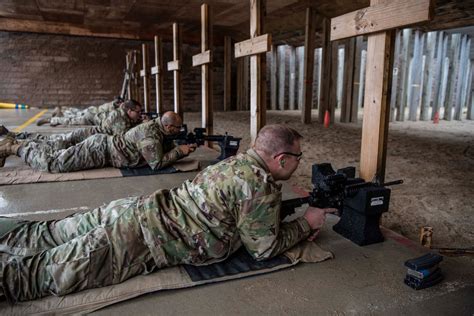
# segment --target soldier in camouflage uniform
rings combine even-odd
[[[117,134],[125,132],[142,121],[141,111],[142,109],[141,105],[137,101],[131,100],[126,100],[120,107],[106,111],[97,112],[96,115],[76,117],[55,117],[42,119],[37,122],[37,125],[41,125],[49,122],[51,126],[64,125],[92,125],[99,126],[103,133],[111,135]]]
[[[261,130],[256,140],[254,148],[206,168],[192,180],[170,190],[159,190],[147,196],[131,197],[117,200],[88,212],[59,220],[43,222],[26,221],[4,218],[0,220],[0,243],[3,267],[0,271],[3,293],[9,302],[28,300],[50,295],[63,295],[87,289],[119,283],[139,274],[147,274],[164,267],[181,264],[204,265],[224,260],[243,245],[253,258],[260,260],[270,258],[287,250],[303,239],[313,239],[324,222],[326,213],[334,210],[309,207],[303,217],[287,223],[280,223],[281,186],[275,181],[288,179],[298,166],[301,155],[300,142],[301,135],[291,129],[281,125],[268,125]]]
[[[148,165],[154,170],[169,166],[195,150],[195,144],[174,147],[170,144],[165,147],[164,136],[179,133],[183,121],[175,112],[167,112],[160,118],[139,125],[125,133],[116,135],[96,134],[75,145],[61,148],[63,144],[68,145],[66,141],[56,141],[48,140],[40,142],[31,140],[21,141],[6,139],[0,146],[0,160],[12,155],[18,155],[27,164],[36,170],[57,173],[69,172],[111,166],[119,168],[123,167],[134,168]]]
[[[110,102],[105,103],[99,106],[90,106],[85,109],[78,108],[74,107],[56,108],[53,114],[53,116],[73,118],[86,117],[91,120],[93,120],[93,116],[100,112],[110,111],[119,108],[124,101],[124,100],[118,97],[116,99]]]

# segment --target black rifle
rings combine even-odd
[[[184,124],[179,134],[173,135],[165,136],[165,142],[174,142],[178,145],[185,144],[196,144],[200,146],[204,145],[206,141],[210,142],[214,142],[218,143],[221,151],[218,160],[223,160],[231,156],[236,155],[239,148],[241,138],[237,138],[229,135],[226,132],[225,135],[206,135],[206,128],[195,128],[193,132],[188,133],[187,126]]]
[[[143,111],[140,113],[142,116],[142,118],[146,117],[151,120],[156,118],[160,116],[159,113],[155,112],[147,112]]]
[[[335,231],[359,245],[366,245],[383,241],[384,239],[379,227],[380,218],[382,213],[388,211],[390,195],[390,190],[386,186],[394,185],[404,183],[400,180],[381,184],[374,182],[367,182],[360,178],[355,178],[355,167],[349,167],[339,169],[336,173],[330,163],[314,164],[312,167],[312,179],[313,189],[307,197],[293,199],[282,201],[281,210],[281,219],[294,213],[296,208],[306,204],[314,207],[323,208],[337,208],[342,219],[333,227]]]

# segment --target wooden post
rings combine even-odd
[[[345,41],[345,58],[344,79],[345,85],[344,85],[342,101],[341,116],[340,121],[346,123],[351,121],[352,102],[353,98],[354,76],[355,46],[356,38],[352,38]]]
[[[272,45],[271,50],[271,62],[270,77],[270,81],[271,85],[270,90],[271,98],[270,96],[271,104],[271,109],[276,111],[277,107],[277,80],[278,58],[278,48],[276,45]]]
[[[304,65],[304,77],[302,111],[302,121],[305,125],[311,123],[312,95],[313,74],[314,60],[315,38],[315,13],[313,8],[309,7],[306,10],[305,38]]]
[[[319,104],[318,117],[319,123],[323,123],[325,113],[329,108],[330,82],[329,78],[331,74],[332,47],[332,43],[330,41],[330,32],[331,28],[329,19],[325,19],[323,23],[323,48],[322,55],[323,53],[322,62],[322,78],[324,78],[322,85],[322,91]]]
[[[132,56],[133,70],[134,68],[133,75],[133,93],[132,93],[136,101],[142,103],[140,91],[139,76],[139,67],[138,67],[140,55],[139,57],[139,51],[137,50],[133,50]]]
[[[224,40],[224,105],[223,107],[224,111],[231,111],[232,81],[232,42],[231,37],[225,35]]]
[[[251,142],[253,143],[259,130],[265,125],[266,115],[266,79],[265,81],[266,52],[270,50],[271,46],[271,36],[268,34],[261,35],[264,29],[263,24],[264,20],[265,4],[264,0],[250,0],[250,39],[239,43],[235,43],[235,54],[236,58],[246,56],[250,56],[250,79],[251,83],[250,94],[250,130]]]
[[[334,123],[334,117],[335,111],[337,104],[337,81],[338,65],[338,61],[339,41],[334,41],[330,44],[332,45],[331,68],[331,72],[328,78],[329,82],[330,82],[329,87],[329,96],[328,109],[330,117],[330,121]]]
[[[182,102],[182,90],[181,67],[182,67],[181,48],[182,44],[181,39],[181,29],[179,23],[173,23],[173,61],[167,63],[167,67],[168,71],[173,71],[174,95],[174,111],[178,114],[184,119],[183,115]]]
[[[288,96],[289,102],[289,109],[291,110],[295,110],[295,100],[296,94],[295,96],[296,82],[296,54],[295,47],[291,46],[289,48],[289,92]]]
[[[298,109],[302,109],[303,99],[303,95],[304,89],[303,91],[304,81],[304,46],[299,46],[301,47],[297,47],[296,51],[298,63],[298,94],[297,98],[298,105]]]
[[[285,45],[281,45],[279,46],[278,47],[278,109],[281,110],[285,110],[285,102],[286,88],[285,90],[286,84],[286,47]]]
[[[319,48],[314,50],[314,58],[315,62],[314,65],[313,80],[313,92],[312,109],[317,109],[319,105],[320,92],[321,84],[321,48],[320,50]]]
[[[150,96],[149,77],[148,66],[149,68],[148,52],[148,48],[146,43],[142,43],[142,70],[140,71],[140,75],[143,79],[143,104],[145,112],[150,112]]]
[[[154,75],[155,81],[155,87],[156,107],[155,112],[159,115],[163,114],[164,110],[163,109],[163,60],[162,45],[162,41],[160,37],[154,35],[154,52],[155,66],[151,70],[151,74]]]
[[[474,118],[474,100],[472,88],[474,85],[473,83],[474,79],[474,65],[472,61],[471,64],[471,72],[469,77],[470,82],[468,90],[468,94],[467,107],[468,107],[467,111],[467,115],[466,119],[471,120],[473,120]]]
[[[357,123],[358,119],[358,111],[362,104],[362,101],[359,101],[359,97],[362,98],[363,93],[364,89],[360,87],[364,85],[365,65],[365,60],[363,66],[362,63],[363,41],[363,36],[358,36],[356,39],[355,56],[354,83],[352,99],[351,115],[350,120],[351,123]]]
[[[385,31],[386,29],[402,27],[408,24],[429,20],[430,16],[431,0],[398,0],[394,1],[382,0],[371,0],[369,8],[353,12],[333,19],[331,25],[331,39],[334,40],[347,37],[351,37],[361,33],[380,32],[368,35],[367,64],[367,79],[365,92],[364,115],[362,134],[360,168],[360,177],[369,181],[374,179],[380,182],[384,182],[385,174],[386,153],[389,115],[389,104],[390,96],[389,85],[393,60],[391,53],[394,36],[393,31]],[[410,10],[406,10],[408,4],[412,5]]]
[[[213,105],[212,98],[213,100],[212,87],[212,69],[210,65],[212,62],[212,19],[208,4],[201,4],[201,53],[193,56],[193,67],[200,66],[201,70],[202,83],[201,87],[202,105],[202,122],[201,127],[206,129],[208,135],[213,133]]]
[[[127,52],[126,57],[126,68],[129,73],[127,74],[128,76],[128,80],[126,88],[127,94],[127,99],[133,99],[132,92],[132,78],[133,74],[132,61],[132,54],[131,52]]]

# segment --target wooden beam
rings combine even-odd
[[[278,46],[274,45],[273,44],[271,50],[271,54],[270,85],[270,98],[271,102],[270,102],[272,111],[277,109],[277,80],[278,58]]]
[[[263,34],[265,35],[258,36],[235,44],[235,58],[239,58],[241,57],[259,54],[267,52],[271,50],[271,34]]]
[[[201,90],[202,102],[202,123],[201,127],[206,129],[207,135],[213,134],[213,104],[212,95],[213,97],[212,88],[212,69],[210,66],[211,58],[212,36],[212,19],[210,10],[208,4],[201,4],[201,56],[200,60],[202,80]],[[194,64],[194,55],[193,60],[193,66]],[[208,62],[201,62],[205,60]]]
[[[224,105],[223,107],[224,111],[231,111],[232,81],[232,42],[231,37],[226,36],[224,40],[224,99]]]
[[[351,123],[358,123],[358,112],[360,107],[361,107],[364,88],[363,90],[363,85],[365,81],[365,61],[362,66],[362,57],[364,45],[363,36],[359,36],[356,38],[355,57],[354,82],[352,98],[352,104],[350,118]]]
[[[313,91],[312,86],[313,82],[314,60],[314,51],[315,47],[314,43],[315,35],[315,27],[316,29],[315,20],[315,13],[313,8],[309,7],[306,10],[305,40],[304,63],[304,80],[303,91],[302,114],[302,121],[305,125],[311,123],[312,95]]]
[[[289,48],[289,91],[288,98],[289,108],[290,110],[294,110],[296,109],[295,105],[296,93],[295,95],[296,89],[296,51],[295,47],[291,46]]]
[[[173,72],[174,94],[174,112],[178,113],[184,121],[182,103],[182,83],[180,67],[181,55],[182,54],[181,49],[182,44],[181,37],[182,39],[180,25],[177,23],[173,23],[173,61],[168,63],[168,70]]]
[[[128,99],[132,99],[132,77],[133,73],[132,62],[132,54],[131,52],[127,52],[126,55],[126,68],[128,72],[129,70],[128,76],[128,80],[126,88],[127,93],[127,97]]]
[[[101,31],[93,30],[87,27],[63,23],[43,21],[39,21],[15,19],[0,18],[0,30],[3,31],[24,32],[39,33],[56,34],[82,36],[112,38],[129,39],[137,40],[144,38],[138,32],[134,32],[126,29],[113,29]]]
[[[344,79],[344,83],[342,100],[340,121],[345,123],[350,122],[353,96],[354,79],[354,75],[355,47],[356,38],[352,38],[345,41],[345,50]]]
[[[132,94],[134,99],[139,102],[142,103],[142,97],[140,93],[139,69],[139,65],[140,53],[138,50],[133,50],[132,55],[132,60],[133,66],[132,64],[133,74],[133,90],[132,88],[133,92]]]
[[[383,182],[385,178],[386,150],[389,119],[389,99],[388,90],[390,79],[391,47],[394,36],[393,31],[389,32],[382,32],[370,35],[368,38],[366,83],[361,148],[360,171],[360,177],[368,181],[376,180]],[[371,0],[371,5],[376,5],[385,0]]]
[[[148,48],[146,43],[142,43],[142,70],[140,74],[143,79],[143,103],[144,109],[146,112],[150,112],[151,105],[150,102],[150,95],[149,78],[149,74],[148,70],[149,66],[148,53]]]
[[[154,37],[155,66],[152,68],[151,72],[155,77],[155,85],[156,107],[156,112],[160,115],[164,113],[163,104],[163,70],[162,72],[163,64],[163,59],[162,42],[161,37],[155,36]]]
[[[266,82],[265,77],[266,55],[264,54],[250,55],[250,128],[251,144],[255,141],[258,132],[266,123]],[[256,39],[263,33],[264,25],[265,0],[250,0],[250,35],[251,39]],[[271,42],[269,39],[265,41],[266,43],[266,50],[260,52],[267,52],[270,48]]]
[[[319,104],[318,119],[319,123],[324,123],[324,116],[326,111],[329,110],[330,83],[329,79],[331,72],[332,43],[330,41],[330,19],[324,19],[323,26],[323,44],[324,42],[322,53],[322,78],[324,78],[322,85],[322,91],[320,95],[320,100]]]
[[[193,67],[211,63],[212,59],[212,54],[210,50],[208,50],[206,51],[196,55],[192,56],[192,65]]]
[[[286,91],[285,86],[286,88],[286,45],[281,45],[277,47],[278,53],[278,110],[285,110],[285,101]]]
[[[342,15],[331,19],[331,41],[364,34],[368,34],[426,21],[430,20],[432,15],[432,0],[393,0],[391,1],[382,1],[376,5]]]

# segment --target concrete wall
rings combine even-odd
[[[125,65],[125,52],[132,49],[141,49],[141,41],[40,34],[9,32],[0,32],[0,102],[23,103],[33,106],[43,107],[68,106],[73,105],[82,106],[97,105],[109,101],[120,93]],[[201,81],[200,68],[191,67],[192,56],[200,51],[197,46],[183,45],[183,56],[184,60],[183,75],[183,105],[185,111],[200,111],[201,105]],[[223,107],[223,84],[222,49],[217,49],[215,53],[214,107],[217,111]],[[172,72],[166,72],[164,79],[164,93],[165,109],[173,109],[173,93]],[[164,64],[172,59],[172,43],[164,43]],[[154,60],[152,49],[153,43],[149,41],[150,53],[150,61]],[[154,107],[154,83],[152,79],[152,107]]]

